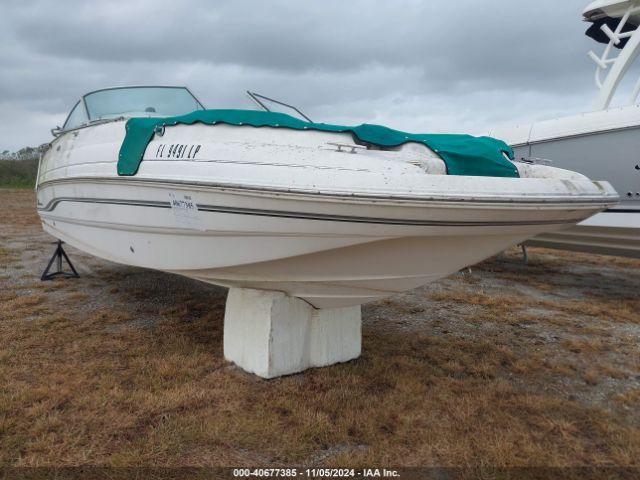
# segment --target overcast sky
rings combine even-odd
[[[253,108],[243,91],[250,89],[294,103],[316,121],[351,123],[380,123],[414,132],[459,132],[484,133],[491,127],[589,110],[596,96],[592,64],[585,52],[598,46],[583,35],[587,25],[580,20],[587,0],[348,0],[194,0],[58,1],[0,0],[0,151],[50,141],[49,129],[61,124],[79,95],[106,86],[129,84],[187,84],[208,108]]]

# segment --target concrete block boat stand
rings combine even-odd
[[[280,292],[230,288],[227,299],[224,323],[224,357],[246,371],[268,379],[300,372],[313,367],[322,367],[352,360],[359,357],[361,353],[361,306],[332,309],[316,309],[304,301]]]

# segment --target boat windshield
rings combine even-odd
[[[195,98],[187,88],[181,87],[124,87],[101,90],[90,93],[84,96],[84,100],[90,121],[127,116],[172,116],[185,114],[204,108],[200,102]]]

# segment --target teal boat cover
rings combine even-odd
[[[502,141],[488,137],[476,137],[468,135],[436,134],[412,134],[377,125],[365,124],[357,126],[346,126],[307,122],[283,113],[249,110],[198,110],[182,116],[159,118],[131,118],[126,123],[126,135],[120,150],[117,169],[120,176],[136,175],[148,144],[153,138],[158,128],[199,123],[208,125],[223,124],[241,126],[283,128],[295,130],[310,130],[341,133],[351,133],[360,143],[375,145],[381,147],[396,147],[411,142],[422,143],[437,153],[445,161],[448,175],[504,177],[520,177],[514,164],[505,158],[505,153],[510,159],[514,158],[513,150]]]

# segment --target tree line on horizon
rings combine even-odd
[[[46,148],[48,143],[37,147],[25,147],[15,152],[7,150],[0,152],[0,187],[11,188],[34,188],[36,179],[39,159],[41,154]]]
[[[0,160],[14,160],[14,161],[39,159],[40,155],[46,148],[49,144],[44,144],[37,147],[32,147],[28,146],[20,149],[16,151],[11,151],[6,149],[0,153]]]

